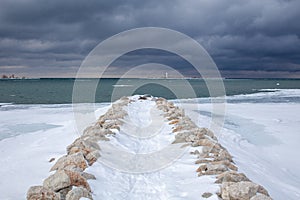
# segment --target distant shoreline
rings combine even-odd
[[[13,81],[18,80],[22,81],[27,80],[50,80],[54,79],[56,80],[58,79],[63,80],[67,80],[86,79],[99,79],[99,78],[67,78],[58,77],[60,78],[53,77],[49,77],[47,78],[27,78],[23,79],[19,78],[20,79],[14,78],[0,78],[0,80],[8,81],[13,80]],[[105,77],[100,79],[135,79],[142,80],[140,79],[151,80],[206,80],[203,78],[192,78],[188,77],[182,78],[120,78],[113,77],[111,78]],[[300,78],[221,78],[224,80],[300,80]],[[217,78],[206,78],[209,79],[219,79]]]

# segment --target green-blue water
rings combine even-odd
[[[11,80],[2,80],[0,82],[0,103],[31,104],[57,104],[72,103],[72,96],[74,79],[39,79]],[[120,84],[119,79],[101,79],[98,84],[95,97],[95,102],[99,103],[104,102],[111,102],[112,91],[121,91],[124,95],[143,94],[149,94],[162,97],[169,99],[175,99],[179,97],[171,91],[167,86],[171,86],[182,92],[185,90],[185,85],[183,80],[175,79],[152,79],[150,84],[148,79],[122,79]],[[300,89],[300,79],[226,79],[224,82],[227,96],[255,93],[262,89]],[[204,81],[200,79],[189,79],[188,82],[193,88],[197,97],[206,97],[210,96],[208,90]],[[86,90],[96,83],[97,79],[80,79],[80,84],[82,84]],[[137,85],[141,86],[136,89],[132,92],[132,88]],[[187,95],[186,98],[191,97]]]

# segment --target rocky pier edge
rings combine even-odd
[[[92,192],[87,180],[97,178],[92,174],[85,172],[85,169],[94,164],[100,156],[100,147],[98,141],[108,141],[108,135],[116,134],[111,129],[120,129],[123,123],[122,120],[128,113],[122,108],[133,101],[128,97],[123,97],[115,102],[107,112],[99,118],[95,124],[85,129],[80,137],[67,147],[67,154],[58,159],[51,169],[54,173],[43,181],[43,185],[30,187],[27,193],[27,200],[78,200],[81,198],[92,199]],[[269,200],[271,199],[266,189],[248,179],[243,173],[239,173],[237,168],[234,163],[232,157],[226,149],[219,143],[213,132],[205,128],[199,128],[189,117],[185,115],[183,110],[172,103],[163,98],[155,98],[147,96],[140,96],[139,100],[150,100],[155,101],[158,109],[164,111],[164,116],[173,127],[173,132],[175,135],[175,139],[173,143],[183,143],[183,146],[190,145],[193,147],[202,147],[201,151],[197,150],[190,153],[197,156],[195,163],[198,167],[196,171],[199,176],[216,176],[215,183],[220,185],[220,191],[217,195],[224,200]],[[209,193],[203,193],[202,198],[208,198],[213,195]]]

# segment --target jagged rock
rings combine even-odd
[[[106,135],[113,134],[112,130],[106,129],[102,127],[98,121],[96,124],[85,129],[82,136],[81,135],[81,139],[86,140],[93,141],[95,142],[101,140],[108,140],[108,138],[106,138]]]
[[[72,153],[82,152],[85,157],[90,153],[96,150],[100,150],[98,143],[90,140],[86,140],[81,138],[77,138],[72,144],[67,147],[67,150],[68,154],[74,154]]]
[[[212,161],[211,164],[222,164],[226,166],[230,169],[234,171],[237,171],[238,169],[233,163],[228,160],[223,160],[221,161]]]
[[[88,190],[89,191],[91,191],[90,187],[88,183],[84,177],[80,175],[80,173],[72,171],[64,170],[65,172],[69,177],[71,182],[71,186],[81,186]]]
[[[164,98],[160,97],[156,99],[156,101],[157,103],[162,102],[166,102],[168,101]]]
[[[215,140],[217,140],[217,139],[212,131],[206,128],[201,128],[200,130],[201,132]]]
[[[120,124],[121,126],[123,122],[122,122],[118,120],[106,120],[105,122],[100,125],[105,129],[115,129],[120,130]]]
[[[201,159],[197,160],[196,159],[195,164],[197,164],[207,163],[211,162],[211,160]]]
[[[267,191],[263,186],[259,185],[258,192],[259,193],[263,194],[267,196],[270,196],[268,192]]]
[[[272,200],[272,198],[270,198],[270,197],[263,194],[257,194],[250,199],[251,200]]]
[[[66,200],[79,200],[83,197],[87,198],[92,200],[92,196],[88,190],[84,188],[80,187],[74,187],[71,191],[70,190],[66,196]]]
[[[82,173],[84,171],[82,169],[74,165],[69,165],[65,167],[64,166],[63,170],[75,171],[76,172]]]
[[[260,186],[252,182],[247,181],[243,181],[241,182],[236,182],[238,183],[232,182],[223,182],[221,188],[221,198],[224,200],[248,200],[254,196],[255,196],[258,191],[259,187]]]
[[[192,134],[190,135],[185,138],[186,142],[193,142],[199,139],[194,135]]]
[[[72,189],[72,186],[71,186],[64,188],[58,191],[60,195],[61,200],[66,200],[66,196],[68,192]]]
[[[173,133],[178,132],[183,130],[185,128],[182,126],[178,126],[172,130]]]
[[[194,147],[199,146],[207,146],[211,148],[213,148],[217,143],[209,139],[202,139],[194,141],[191,145]]]
[[[44,180],[43,185],[45,187],[56,192],[62,189],[70,186],[71,185],[71,181],[68,175],[64,172],[66,171],[60,170],[54,174],[50,176],[46,179]]]
[[[206,164],[200,165],[198,169],[197,168],[197,172],[199,172],[198,176],[203,175],[213,175],[220,174],[226,171],[228,171],[228,167],[226,165],[220,164],[212,164],[208,163]]]
[[[175,136],[175,141],[174,139],[173,143],[185,143],[186,142],[186,138],[191,135],[191,132],[179,132],[181,133],[177,133]]]
[[[228,161],[233,162],[232,157],[226,149],[221,149],[218,155],[216,155],[214,159],[217,161],[226,160],[230,160]]]
[[[223,165],[227,167],[229,169],[234,170],[232,171],[236,171],[239,169],[229,161],[227,160],[221,161],[207,160],[202,158],[202,159],[197,160],[195,163],[196,164],[202,164],[204,163],[212,165]]]
[[[208,198],[212,196],[214,194],[207,192],[206,192],[202,194],[203,199],[204,198]]]
[[[215,183],[230,182],[236,182],[247,181],[251,181],[244,175],[246,174],[236,172],[234,171],[227,171],[217,176],[217,179]]]
[[[82,172],[79,174],[87,180],[92,179],[92,180],[96,180],[96,177],[92,174],[86,172]]]
[[[93,151],[87,154],[85,157],[90,167],[94,162],[98,161],[97,160],[100,156],[100,154],[98,150],[94,150],[96,151]]]
[[[77,172],[66,170],[59,170],[54,174],[50,176],[46,179],[44,181],[43,186],[52,190],[56,192],[62,189],[66,188],[70,186],[81,186],[85,188],[90,191],[90,188],[85,178],[82,176]]]
[[[50,170],[51,171],[62,169],[64,169],[68,166],[77,167],[83,170],[85,170],[87,167],[86,160],[85,160],[82,152],[78,152],[73,154],[64,156],[59,159],[58,160],[56,163]]]
[[[60,195],[49,189],[42,186],[34,186],[30,187],[27,193],[27,200],[61,200]]]
[[[100,133],[98,132],[89,132],[82,135],[81,138],[83,140],[89,141],[93,141],[96,142],[101,140],[102,141],[110,141],[108,140],[110,139],[105,136],[109,134],[113,134],[115,133],[108,129],[101,128],[100,131],[101,129]]]
[[[212,148],[211,147],[209,152],[214,154],[217,155],[221,152],[222,149],[224,149],[219,143],[215,143],[215,144]]]
[[[177,119],[173,120],[170,122],[169,121],[169,125],[177,124],[179,121],[180,120]]]

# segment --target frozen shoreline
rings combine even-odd
[[[222,145],[224,145],[234,157],[234,160],[241,171],[245,172],[250,179],[266,187],[274,199],[280,199],[285,198],[294,199],[298,199],[300,195],[297,189],[299,186],[299,160],[296,159],[298,150],[297,142],[299,141],[299,122],[298,117],[299,107],[299,103],[240,103],[240,104],[227,104],[228,120],[235,122],[235,125],[229,124],[220,135],[217,136]],[[29,110],[23,109],[0,112],[3,125],[16,124],[16,121],[26,124],[38,121],[62,126],[46,130],[42,130],[31,133],[21,134],[15,137],[6,139],[0,141],[1,163],[2,168],[0,174],[2,175],[0,199],[17,199],[24,198],[27,190],[30,185],[38,185],[46,177],[49,170],[53,164],[47,161],[52,157],[59,157],[65,153],[65,147],[73,141],[77,136],[73,133],[71,115],[67,114],[66,110],[54,109],[49,108],[45,110],[38,108]],[[257,127],[255,125],[262,125],[262,134],[266,135],[270,135],[281,142],[264,145],[253,144],[251,140],[247,136],[242,134],[245,128]],[[201,126],[205,127],[209,126],[209,117],[201,114],[198,122],[199,113],[186,109],[186,113]],[[210,106],[208,103],[201,105],[201,111],[210,112]],[[236,120],[241,118],[250,122],[251,127],[245,127],[243,120]],[[98,114],[104,113],[106,108],[103,108]],[[24,119],[30,113],[33,115]]]

